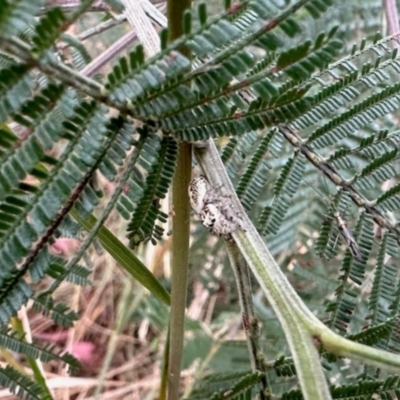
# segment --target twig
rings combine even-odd
[[[160,51],[160,40],[146,14],[140,4],[131,0],[122,0],[122,2],[125,6],[125,13],[129,22],[132,26],[132,30],[136,33],[139,40],[143,45],[147,57],[153,56],[155,54]]]
[[[137,37],[136,32],[132,30],[127,33],[91,62],[82,69],[80,73],[86,76],[91,76],[93,75],[128,47],[133,44],[133,43]]]
[[[348,181],[342,178],[335,169],[313,150],[310,145],[306,144],[297,133],[296,130],[286,125],[280,125],[278,128],[279,131],[290,144],[297,149],[317,168],[333,183],[341,188],[348,193],[353,202],[360,208],[364,208],[366,212],[372,215],[373,219],[381,228],[386,229],[396,237],[399,244],[400,244],[400,230],[390,222],[376,206],[371,202],[365,199],[353,186],[351,181]]]
[[[56,7],[60,7],[63,11],[72,12],[76,10],[81,4],[81,0],[46,0],[44,7],[42,7],[38,15],[42,15],[46,13],[50,9]],[[102,0],[95,0],[92,4],[87,11],[104,12],[109,12],[111,9],[107,3]]]
[[[110,19],[83,32],[76,37],[78,40],[83,41],[88,39],[93,36],[101,33],[126,21],[126,17],[125,15],[121,15],[114,19]],[[68,43],[62,43],[57,46],[58,50],[63,50],[69,47],[71,45]],[[109,49],[105,50],[108,51]]]
[[[396,1],[394,0],[383,0],[383,6],[387,23],[387,31],[388,35],[392,35],[400,33],[399,19],[398,17]],[[395,44],[394,46],[398,49],[400,49],[400,44],[398,40],[394,40]]]
[[[242,321],[247,343],[252,369],[254,372],[259,371],[265,374],[260,381],[261,382],[260,399],[263,400],[272,399],[266,374],[265,358],[259,342],[259,323],[254,311],[253,299],[250,278],[250,272],[247,264],[235,243],[226,241],[226,244],[231,265],[234,272],[240,303],[242,315]]]
[[[17,37],[13,37],[8,39],[0,38],[0,45],[3,50],[17,57],[26,64],[31,67],[37,67],[43,72],[57,78],[62,82],[81,91],[86,91],[86,93],[96,99],[104,101],[106,96],[104,96],[105,90],[103,86],[94,80],[88,79],[85,75],[70,68],[63,64],[53,60],[48,62],[37,60],[32,55],[32,48]]]

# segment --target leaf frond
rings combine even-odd
[[[260,142],[254,154],[247,165],[246,169],[242,175],[236,190],[239,197],[245,209],[249,210],[252,204],[255,202],[264,186],[267,176],[267,171],[269,167],[268,163],[263,159],[265,154],[273,139],[276,132],[275,130],[271,130]]]
[[[252,389],[258,385],[260,379],[265,375],[259,372],[240,371],[238,372],[222,373],[206,376],[195,389],[192,394],[187,400],[198,400],[206,398],[210,400],[227,399],[235,400],[241,398],[240,395],[244,396],[244,398],[251,398]]]
[[[79,317],[79,315],[73,311],[70,310],[66,305],[62,304],[54,304],[53,300],[50,296],[44,295],[40,295],[33,299],[33,309],[38,312],[40,312],[52,319],[56,324],[69,328],[72,327]]]
[[[291,199],[296,191],[301,180],[305,165],[305,160],[297,153],[294,157],[289,159],[282,169],[281,173],[276,182],[273,189],[274,195],[273,203],[269,206],[265,207],[261,213],[258,223],[258,228],[263,234],[274,233],[278,231],[290,204]]]
[[[3,0],[0,12],[0,31],[2,32],[2,36],[9,37],[16,35],[24,30],[30,24],[35,24],[35,16],[44,2],[43,0],[25,0],[21,1]]]
[[[27,356],[34,359],[39,359],[44,362],[48,362],[56,359],[60,360],[68,364],[75,369],[79,368],[80,364],[72,355],[68,354],[63,354],[62,350],[56,350],[54,345],[49,346],[41,348],[34,344],[26,342],[23,338],[19,337],[20,334],[14,333],[7,329],[2,329],[0,332],[0,339],[1,345],[12,351],[14,351]]]
[[[395,84],[388,86],[378,93],[372,95],[368,98],[360,102],[337,117],[332,119],[326,124],[317,129],[308,137],[307,142],[314,145],[316,149],[328,146],[348,135],[349,133],[361,128],[378,118],[399,107],[399,98],[400,84]]]
[[[23,399],[52,400],[52,396],[46,391],[38,384],[25,375],[8,365],[4,368],[0,366],[0,385],[7,388],[19,398]]]
[[[176,163],[177,151],[177,145],[175,140],[170,137],[164,137],[160,144],[160,148],[159,155],[150,172],[146,180],[146,187],[128,226],[128,237],[134,247],[144,240],[153,239],[151,240],[160,239],[163,231],[155,227],[156,218],[165,223],[166,216],[159,208],[159,200],[164,198],[168,189],[170,183],[172,179]]]

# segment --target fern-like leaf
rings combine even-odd
[[[156,218],[165,223],[166,216],[159,209],[159,200],[165,197],[168,188],[173,176],[177,154],[177,145],[174,139],[166,136],[162,141],[158,158],[146,180],[146,184],[147,188],[144,192],[142,197],[138,204],[131,221],[128,226],[128,237],[134,247],[144,240],[153,239],[160,239],[162,234],[161,230],[155,227]]]
[[[33,299],[33,309],[38,312],[40,312],[52,319],[56,324],[69,328],[73,326],[76,321],[78,320],[79,316],[78,314],[68,309],[68,307],[62,304],[54,304],[53,300],[50,296],[44,295],[40,295]]]
[[[267,177],[266,170],[270,168],[267,163],[263,158],[276,132],[274,129],[262,139],[256,151],[249,162],[248,165],[241,178],[236,189],[237,193],[240,198],[243,205],[248,210],[257,198],[264,186]]]
[[[44,0],[23,0],[21,1],[5,0],[2,3],[0,11],[0,31],[2,32],[2,36],[9,37],[16,35],[26,29],[28,25],[34,23],[36,14],[44,3]]]
[[[0,385],[7,388],[19,398],[29,400],[27,399],[44,400],[52,400],[52,396],[48,393],[50,392],[44,390],[40,385],[33,381],[27,376],[16,370],[12,366],[7,366],[4,368],[0,367]]]
[[[303,158],[297,154],[296,156],[288,160],[274,186],[274,194],[273,207],[267,206],[262,212],[259,219],[259,228],[264,234],[277,232],[284,218],[292,197],[296,190],[301,180],[304,169],[305,162]]]

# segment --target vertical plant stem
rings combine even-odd
[[[166,341],[164,347],[163,357],[161,369],[160,385],[159,392],[158,400],[166,400],[167,398],[168,382],[169,362],[170,336],[170,327],[168,327],[168,329],[166,337]]]
[[[190,229],[190,205],[188,195],[188,188],[191,177],[192,155],[192,147],[189,143],[181,142],[178,148],[178,161],[173,181],[172,197],[173,209],[173,220],[172,227],[173,235],[171,257],[172,272],[171,303],[170,325],[169,329],[170,337],[168,383],[168,400],[177,400],[179,396],[180,375],[184,336],[184,322],[186,303]],[[183,33],[182,24],[184,11],[190,7],[191,0],[167,0],[167,13],[170,42],[176,39]],[[180,49],[185,56],[191,56],[185,48]]]
[[[168,390],[168,400],[175,400],[179,398],[179,392],[181,361],[183,349],[184,331],[184,322],[186,302],[190,231],[189,233],[190,206],[187,191],[191,177],[192,151],[191,144],[181,142],[178,146],[178,158],[176,170],[173,181],[172,199],[173,211],[173,221],[172,225],[173,237],[171,253],[172,277],[171,300],[171,311],[168,337],[166,347],[167,358],[164,359],[161,381],[159,399],[166,399]],[[140,4],[132,0],[122,0],[128,12],[128,19],[135,27],[137,33],[143,44],[148,55],[152,56],[160,50],[158,37],[151,25],[142,26],[140,21],[144,21],[145,16]],[[183,12],[190,6],[190,0],[168,0],[167,10],[169,29],[169,40],[171,41],[179,37],[182,33]],[[183,54],[190,56],[185,49],[181,49]],[[165,368],[169,369],[165,375]]]
[[[186,302],[188,271],[190,212],[190,207],[187,190],[191,177],[191,146],[187,143],[180,143],[179,148],[178,161],[173,183],[172,197],[174,214],[172,232],[173,230],[172,253],[172,276],[171,299],[170,331],[169,371],[168,376],[168,400],[175,400],[179,398],[179,390],[181,361],[183,349],[184,331],[184,322]]]

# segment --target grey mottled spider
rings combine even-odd
[[[242,226],[241,219],[235,214],[234,209],[229,197],[225,196],[219,196],[209,183],[204,175],[200,175],[192,180],[189,186],[189,195],[191,204],[196,214],[204,226],[213,234],[224,237],[227,240],[232,240],[231,232]]]

